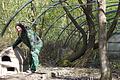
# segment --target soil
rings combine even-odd
[[[99,80],[100,78],[100,71],[99,69],[91,68],[78,68],[62,67],[41,67],[34,73],[30,73],[22,72],[17,74],[11,75],[2,76],[0,79],[1,80]],[[120,70],[115,70],[113,71],[112,72],[112,80],[120,80]]]

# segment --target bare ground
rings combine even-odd
[[[62,67],[53,67],[55,68],[51,67],[40,67],[39,70],[34,73],[30,73],[22,72],[17,74],[11,75],[2,76],[0,79],[1,80],[99,80],[100,76],[100,72],[99,69],[87,68],[78,68]],[[112,72],[112,80],[120,80],[120,70],[116,70]]]

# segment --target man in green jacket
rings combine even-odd
[[[35,72],[38,67],[39,63],[39,54],[43,46],[43,42],[42,41],[39,37],[36,32],[35,32],[31,29],[26,27],[22,24],[21,23],[17,23],[15,27],[18,33],[18,37],[14,44],[11,46],[13,46],[13,50],[19,43],[24,42],[22,43],[26,44],[26,46],[30,49],[31,55],[31,59],[30,66],[31,72]]]

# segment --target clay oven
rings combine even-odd
[[[0,53],[0,76],[7,75],[15,74],[21,72],[25,71],[24,70],[25,65],[26,66],[24,63],[25,59],[24,58],[24,54],[23,53],[18,47],[13,50],[14,49],[10,49],[10,47],[9,47],[5,49]]]

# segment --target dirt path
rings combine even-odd
[[[56,68],[48,67],[40,67],[38,71],[34,73],[29,73],[23,72],[13,75],[2,76],[0,80],[99,80],[100,76],[99,70],[97,69],[91,69],[81,68],[83,69],[77,68],[73,68],[65,67],[67,68],[63,67],[65,68],[61,67],[54,67]],[[120,77],[120,75],[113,73],[113,79],[111,80],[118,80],[120,79],[119,75]]]

